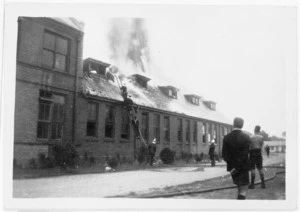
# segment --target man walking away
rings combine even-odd
[[[149,163],[151,167],[153,164],[156,151],[156,139],[155,137],[151,144],[149,144],[148,149],[149,159]]]
[[[238,189],[238,193],[237,200],[245,200],[247,194],[249,182],[249,170],[250,166],[249,155],[249,150],[251,141],[249,136],[241,131],[244,123],[243,119],[236,117],[233,122],[234,127],[233,131],[226,135],[223,140],[223,144],[222,153],[223,157],[227,164],[227,171],[229,171],[233,180],[233,183],[237,185]]]
[[[251,176],[251,185],[249,185],[249,189],[253,189],[255,188],[254,184],[255,180],[255,166],[258,170],[260,175],[261,181],[261,186],[262,188],[266,188],[265,184],[264,175],[262,168],[263,161],[262,154],[262,150],[264,142],[263,140],[263,136],[259,135],[261,126],[255,126],[254,133],[256,133],[252,136],[251,136],[250,155]]]
[[[268,159],[269,158],[270,148],[267,144],[265,148],[267,155]]]
[[[215,141],[214,138],[211,142],[209,149],[209,154],[211,162],[211,167],[214,167],[215,165]]]

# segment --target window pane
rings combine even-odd
[[[111,138],[113,137],[114,125],[114,111],[112,106],[106,106],[106,117],[105,132],[105,136],[107,137],[111,137]]]
[[[176,131],[178,131],[177,135],[177,139],[178,141],[182,141],[182,119],[178,119],[178,130]]]
[[[49,33],[45,32],[44,37],[44,45],[43,43],[44,48],[51,50],[55,51],[54,50],[55,46],[55,36]]]
[[[105,137],[109,137],[112,138],[113,136],[113,125],[110,123],[106,123],[105,130]]]
[[[144,138],[144,139],[148,140],[148,115],[147,113],[143,113],[142,116],[142,124],[141,129],[142,135]]]
[[[62,124],[58,123],[53,123],[52,126],[52,134],[51,138],[54,139],[62,139],[62,133],[63,135],[62,130],[63,129]]]
[[[63,55],[57,53],[55,59],[55,69],[63,71],[67,70],[66,69],[66,57],[67,56]]]
[[[186,124],[186,141],[189,141],[190,139],[190,123],[187,119]]]
[[[198,141],[197,140],[197,122],[194,122],[194,126],[193,137],[194,142]]]
[[[112,106],[106,106],[106,121],[113,121],[113,116],[114,118],[113,114],[113,110]]]
[[[121,138],[128,139],[129,139],[130,126],[129,123],[129,117],[127,111],[128,110],[122,110],[121,126]]]
[[[48,137],[49,128],[49,124],[48,123],[38,122],[38,130],[37,137],[39,138],[43,138],[47,139]]]
[[[50,104],[42,102],[40,102],[39,115],[39,119],[41,120],[45,120],[49,121],[50,115]]]
[[[44,65],[50,68],[53,68],[54,57],[54,53],[50,51],[44,49],[43,52],[42,62],[43,64]]]
[[[169,121],[168,117],[164,117],[164,139],[165,141],[169,141]]]
[[[153,124],[154,138],[156,138],[157,141],[160,141],[160,130],[159,132],[160,124],[160,118],[159,114],[154,114],[153,119]]]
[[[87,124],[87,136],[96,136],[96,122],[94,121],[88,121]]]
[[[68,40],[60,37],[57,37],[56,40],[56,52],[58,52],[64,55],[67,55],[68,47]]]
[[[52,120],[55,121],[59,120],[58,115],[58,106],[59,105],[55,104],[53,106],[52,116]]]

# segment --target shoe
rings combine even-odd
[[[252,184],[248,186],[248,189],[254,189],[255,188],[254,184]]]
[[[266,187],[267,186],[263,183],[262,182],[261,188],[265,189]]]

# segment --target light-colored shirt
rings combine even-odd
[[[255,134],[257,135],[252,135],[251,138],[251,142],[250,149],[262,149],[263,145],[264,145],[263,136],[259,135]]]

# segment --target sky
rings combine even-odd
[[[192,91],[191,92],[217,102],[217,109],[227,116],[231,121],[235,117],[241,117],[245,120],[244,129],[252,133],[255,125],[260,125],[264,131],[271,135],[281,136],[282,132],[286,130],[286,82],[285,78],[286,72],[291,70],[296,62],[296,9],[292,7],[268,6],[198,6],[174,7],[155,9],[155,15],[125,16],[120,15],[104,16],[93,14],[87,14],[77,17],[85,23],[84,47],[83,54],[84,58],[90,57],[116,65],[121,69],[131,69],[125,63],[111,56],[118,51],[119,56],[126,53],[128,36],[130,29],[131,18],[142,18],[142,32],[147,36],[148,67],[147,72],[169,80],[179,88],[183,87]],[[117,24],[121,31],[114,31],[113,35],[120,34],[117,38],[121,43],[113,52],[111,46],[111,28]],[[148,13],[154,12],[149,8]]]

